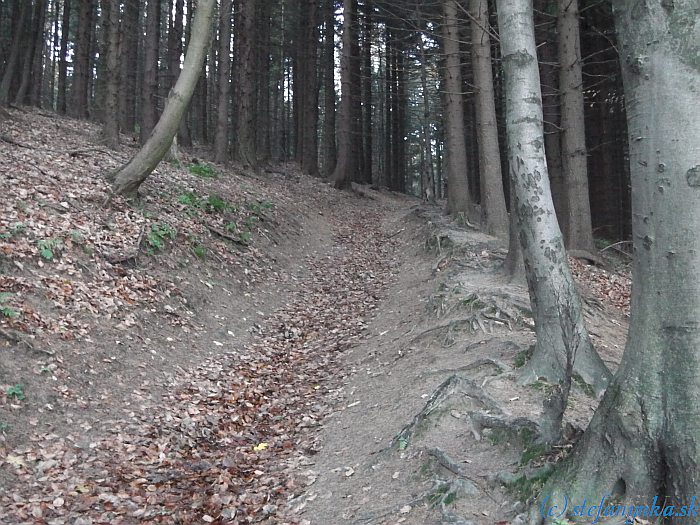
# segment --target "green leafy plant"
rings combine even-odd
[[[180,195],[177,199],[178,203],[188,206],[197,208],[201,208],[202,204],[201,203],[201,198],[194,192],[187,192]]]
[[[207,164],[201,164],[197,163],[189,166],[189,172],[197,176],[205,178],[216,178],[217,174],[213,167]]]
[[[59,239],[42,239],[37,242],[37,247],[41,256],[45,259],[51,261],[55,258],[57,251],[61,249],[62,244]]]
[[[2,292],[0,295],[0,313],[4,316],[10,318],[16,318],[20,314],[10,306],[5,304],[12,296],[14,294],[7,292]]]
[[[249,244],[252,238],[252,233],[249,231],[245,231],[240,233],[239,238],[241,242],[245,244]]]
[[[164,248],[167,239],[174,240],[176,235],[176,231],[166,223],[156,223],[151,225],[151,229],[147,237],[147,241],[150,247],[154,250],[160,250]]]
[[[15,385],[10,387],[6,389],[6,394],[8,398],[14,398],[17,400],[21,401],[25,399],[23,388],[19,383]]]
[[[403,437],[400,437],[398,441],[399,446],[399,450],[406,450],[409,442],[407,438]]]
[[[9,424],[3,421],[0,421],[0,433],[2,433],[6,432],[9,428]]]
[[[17,222],[12,224],[7,232],[0,234],[0,238],[5,239],[9,239],[13,237],[17,236],[26,230],[26,224],[19,222]]]
[[[213,195],[209,195],[205,202],[205,208],[207,212],[212,213],[219,213],[224,212],[230,209],[229,203],[220,196],[215,194]]]
[[[238,228],[236,223],[231,221],[226,224],[225,227],[226,232],[231,233],[238,231]]]

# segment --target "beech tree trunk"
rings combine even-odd
[[[231,30],[232,0],[222,0],[220,8],[220,18],[219,29],[220,33],[219,42],[220,46],[219,59],[218,107],[214,149],[216,162],[225,163],[229,157],[229,109],[230,87],[230,72]]]
[[[537,341],[532,357],[526,366],[522,376],[524,382],[533,382],[542,377],[554,385],[567,384],[567,363],[573,359],[574,372],[601,394],[611,378],[609,372],[593,348],[584,323],[581,303],[568,264],[561,233],[556,218],[550,190],[544,147],[540,82],[537,63],[531,0],[498,0],[498,13],[505,82],[509,166],[514,194],[514,209],[517,214],[519,234],[534,317]]]
[[[470,199],[467,172],[467,163],[464,122],[464,110],[459,29],[458,22],[458,8],[456,0],[444,0],[443,5],[444,22],[443,27],[443,42],[445,58],[445,109],[447,156],[447,180],[448,184],[447,193],[447,212],[453,215],[464,214],[465,218],[469,211]]]
[[[489,32],[488,9],[487,0],[470,0],[469,7],[471,18],[472,62],[475,90],[475,101],[477,117],[477,138],[479,157],[482,221],[484,231],[491,235],[504,238],[508,235],[508,218],[504,196],[496,114],[493,77],[491,61],[491,45]]]
[[[560,69],[559,78],[561,113],[561,148],[563,181],[566,199],[566,212],[568,216],[566,221],[565,240],[568,248],[594,253],[588,183],[586,139],[585,132],[583,86],[580,47],[578,0],[559,0],[559,10],[557,26]]]
[[[632,307],[628,342],[619,369],[592,420],[569,460],[555,473],[544,492],[552,495],[547,505],[563,505],[564,494],[572,502],[600,500],[607,493],[624,504],[649,504],[655,495],[669,498],[669,503],[690,504],[690,498],[700,492],[700,321],[700,162],[700,113],[697,101],[697,87],[700,83],[697,7],[695,0],[676,0],[672,5],[662,0],[650,0],[642,5],[632,0],[614,0],[615,22],[619,39],[627,113],[632,176],[633,235],[634,247]],[[675,525],[694,521],[679,517],[668,522]],[[539,510],[532,510],[531,522],[540,522]]]
[[[168,151],[191,98],[200,75],[211,37],[213,11],[217,0],[199,0],[192,25],[192,32],[185,57],[183,69],[169,95],[164,110],[153,131],[137,154],[124,166],[112,175],[114,192],[129,198],[135,198],[140,186],[152,172]]]

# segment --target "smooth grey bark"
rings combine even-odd
[[[593,348],[584,323],[581,302],[572,277],[553,205],[545,159],[541,94],[535,42],[531,0],[498,0],[498,14],[505,81],[508,154],[515,211],[518,221],[518,230],[534,316],[537,341],[532,357],[524,369],[521,379],[525,382],[533,382],[542,378],[555,385],[567,383],[567,360],[574,356],[574,372],[599,393],[605,390],[611,375]]]
[[[229,157],[229,115],[231,48],[232,0],[222,0],[220,8],[219,39],[220,46],[219,55],[219,63],[218,102],[214,149],[216,162],[225,163]]]
[[[672,4],[662,0],[648,0],[643,5],[633,0],[615,0],[613,5],[619,41],[627,112],[632,188],[634,263],[629,337],[619,369],[590,424],[568,461],[553,476],[544,493],[551,493],[551,504],[561,505],[565,493],[571,502],[598,499],[611,493],[624,503],[649,504],[655,495],[690,504],[690,497],[700,492],[700,294],[700,111],[697,102],[697,87],[700,83],[700,31],[695,0],[677,0]],[[693,521],[685,517],[668,521],[674,525]],[[539,511],[533,511],[531,522],[537,523]]]
[[[470,0],[472,65],[475,89],[475,101],[477,120],[477,139],[479,159],[482,219],[482,225],[486,233],[497,237],[506,238],[509,227],[504,195],[496,115],[493,75],[491,61],[491,44],[489,32],[488,9],[487,0]]]
[[[447,152],[447,212],[453,215],[463,214],[466,218],[469,211],[470,199],[467,172],[467,162],[464,123],[464,110],[459,30],[458,7],[456,0],[443,0],[443,43],[445,58],[444,74],[445,78],[445,129]]]
[[[558,30],[559,78],[561,113],[561,151],[563,182],[566,200],[565,241],[568,248],[594,253],[588,182],[586,141],[585,132],[583,86],[580,47],[578,0],[559,0],[557,26]]]
[[[213,11],[217,0],[199,0],[192,25],[192,33],[184,60],[183,68],[174,87],[170,91],[164,110],[151,134],[136,155],[113,175],[113,191],[129,198],[135,198],[140,186],[152,172],[168,151],[178,130],[180,122],[186,110],[200,75],[211,37]]]

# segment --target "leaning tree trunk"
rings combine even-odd
[[[625,503],[649,504],[656,495],[689,504],[690,497],[700,492],[700,241],[700,111],[697,102],[697,87],[700,83],[700,70],[697,59],[700,50],[696,17],[696,0],[676,0],[672,5],[662,0],[648,0],[641,9],[635,0],[618,0],[614,2],[627,110],[632,186],[634,257],[632,303],[629,337],[620,368],[571,458],[554,475],[550,483],[552,498],[546,505],[563,505],[564,494],[572,502],[598,499],[609,493]],[[693,522],[687,518],[677,518],[672,524]]]
[[[565,232],[567,248],[594,252],[588,182],[586,141],[585,132],[583,87],[580,48],[578,0],[559,0],[559,10],[557,26],[560,69],[559,78],[561,113],[561,145],[563,180],[565,190],[567,218],[564,222],[567,228]]]
[[[481,189],[482,222],[487,233],[504,239],[508,233],[508,221],[503,186],[495,104],[494,87],[491,59],[491,45],[489,31],[487,0],[470,0],[472,52],[472,62],[476,94],[475,99],[477,118],[477,135]]]
[[[443,44],[445,56],[445,107],[446,119],[448,200],[447,204],[448,212],[453,215],[468,213],[470,201],[467,172],[467,162],[464,125],[464,110],[459,30],[458,21],[458,8],[456,0],[444,0],[443,5],[444,14],[443,35]]]
[[[534,313],[537,342],[532,356],[522,376],[523,381],[533,382],[542,377],[556,385],[563,384],[566,392],[568,361],[574,360],[574,373],[579,375],[599,393],[603,391],[610,378],[609,372],[593,348],[584,323],[581,303],[568,265],[562,237],[554,211],[545,158],[540,83],[537,63],[531,0],[499,0],[498,14],[505,80],[507,133],[509,166],[515,199],[514,207],[518,220],[518,228],[526,271],[526,276]]]
[[[114,180],[113,191],[129,198],[136,198],[139,187],[155,168],[168,151],[197,84],[211,36],[213,8],[217,0],[199,0],[192,26],[192,33],[185,57],[183,68],[175,85],[170,92],[164,110],[153,131],[137,154],[124,166],[113,175]]]

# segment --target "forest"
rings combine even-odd
[[[0,377],[0,523],[74,524],[121,523],[469,524],[686,523],[700,512],[700,238],[700,7],[692,0],[0,0]]]

